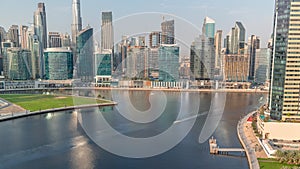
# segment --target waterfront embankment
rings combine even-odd
[[[247,136],[244,129],[248,119],[255,114],[255,110],[254,112],[252,112],[247,115],[239,121],[237,127],[237,131],[238,137],[242,145],[245,150],[248,161],[249,167],[251,169],[258,169],[260,168],[259,165],[255,151],[252,146],[252,143]]]
[[[125,90],[132,91],[158,91],[175,92],[218,92],[235,93],[268,93],[268,91],[267,90],[253,89],[186,89],[168,88],[121,88],[103,87],[95,87],[91,89],[97,90],[114,90],[127,91]],[[88,88],[80,88],[83,89],[88,89]],[[79,88],[73,88],[76,89],[81,89]],[[90,89],[92,88],[89,88]]]

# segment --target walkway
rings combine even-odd
[[[217,145],[217,140],[212,137],[213,138],[209,139],[209,143],[210,151],[211,154],[225,154],[223,153],[227,154],[231,152],[245,152],[245,150],[241,148],[219,148],[218,143]]]
[[[3,116],[14,113],[19,112],[23,112],[26,110],[21,107],[10,103],[2,99],[0,99],[0,117]]]
[[[115,102],[110,103],[94,104],[87,105],[73,106],[60,108],[56,108],[52,109],[44,110],[33,112],[26,111],[14,112],[9,113],[9,112],[5,114],[0,114],[0,122],[9,120],[21,118],[31,116],[43,114],[50,113],[59,112],[68,110],[81,109],[86,108],[99,107],[110,106],[114,106],[118,103]]]
[[[239,139],[246,152],[247,157],[250,169],[259,169],[259,163],[257,159],[256,154],[254,150],[251,145],[251,143],[247,137],[244,130],[244,126],[247,122],[248,118],[254,114],[256,112],[252,112],[238,122],[237,131]]]

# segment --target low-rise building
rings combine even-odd
[[[262,136],[262,139],[272,139],[283,140],[287,141],[300,140],[300,123],[285,122],[275,121],[271,121],[267,120],[265,116],[261,115],[258,115],[257,121],[258,131]]]

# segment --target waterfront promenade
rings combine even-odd
[[[254,112],[256,111],[252,112],[243,118],[238,122],[237,129],[238,136],[241,143],[245,150],[249,165],[250,169],[259,169],[259,162],[258,162],[256,153],[254,148],[253,147],[253,143],[249,136],[249,133],[246,131],[245,133],[245,127],[247,124],[247,120],[256,113]]]
[[[159,91],[176,92],[220,92],[237,93],[268,93],[268,90],[250,89],[186,89],[168,88],[122,88],[104,87],[94,87],[88,89],[101,90],[119,90],[140,91]],[[76,89],[81,89],[79,88],[73,88]]]
[[[100,90],[107,91],[109,90],[114,91],[155,91],[174,92],[217,92],[236,93],[263,93],[267,94],[269,90],[249,89],[202,89],[187,89],[167,88],[125,88],[105,87],[68,87],[66,88],[38,88],[18,89],[9,89],[3,90],[5,89],[0,89],[0,94],[13,92],[14,93],[25,91],[29,92],[30,91],[41,91],[58,90],[62,90],[62,91],[66,90],[70,91],[83,90],[93,90],[98,91],[96,90],[102,91]]]
[[[69,110],[81,109],[97,107],[114,106],[118,103],[114,102],[106,103],[94,104],[80,105],[64,107],[50,109],[42,110],[31,112],[22,108],[19,106],[6,101],[2,99],[1,98],[1,103],[6,103],[7,107],[1,108],[0,109],[0,122],[3,121],[11,120],[26,117],[50,113],[61,112]]]
[[[23,112],[26,110],[24,109],[23,108],[19,106],[8,102],[0,98],[0,118],[2,115],[9,114],[16,112]]]

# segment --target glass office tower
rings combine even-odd
[[[274,46],[272,58],[271,81],[271,86],[270,91],[269,106],[271,118],[275,120],[292,121],[300,121],[300,100],[299,102],[300,94],[299,96],[300,90],[300,51],[299,47],[300,39],[300,31],[299,27],[300,23],[300,0],[277,0],[276,4],[274,22]]]
[[[165,45],[164,43],[159,49],[159,80],[165,82],[175,82],[179,81],[179,49],[178,45],[174,44],[170,45]]]
[[[45,71],[46,79],[49,80],[63,80],[72,79],[73,77],[73,55],[71,50],[67,48],[49,48],[44,51],[45,65]]]
[[[94,56],[93,34],[93,28],[88,27],[78,33],[76,44],[77,46],[76,50],[77,54],[76,55],[77,57],[75,61],[76,65],[76,70],[77,78],[81,79],[82,82],[93,82],[94,80],[95,73],[94,66],[95,61]]]

